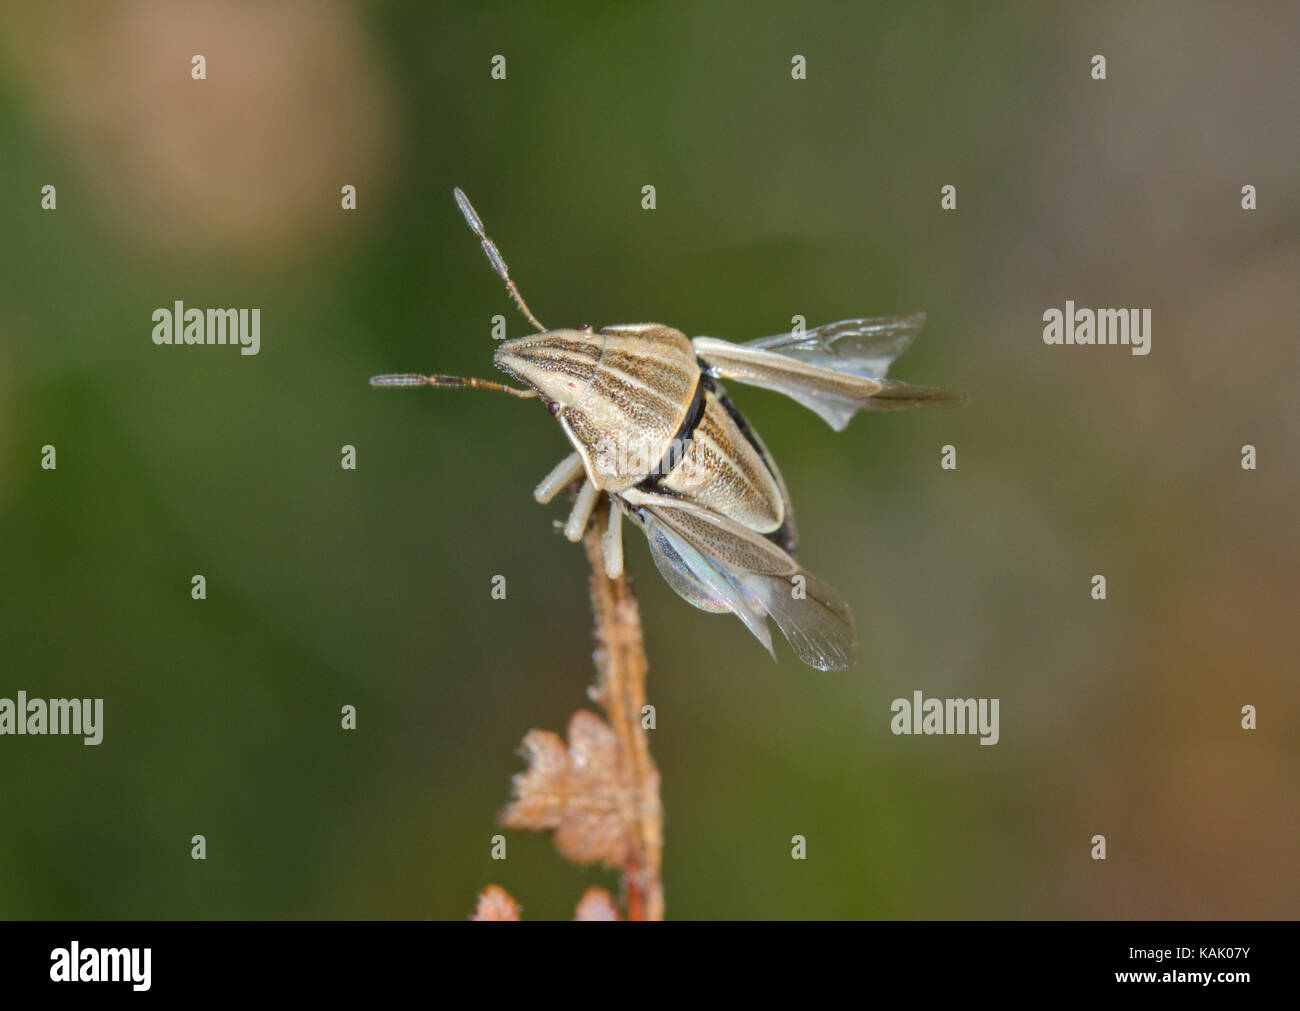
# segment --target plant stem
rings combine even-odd
[[[618,740],[620,757],[633,788],[624,821],[634,833],[633,855],[621,873],[629,920],[663,920],[664,900],[661,876],[662,846],[662,813],[659,774],[649,750],[649,736],[642,724],[647,668],[638,603],[624,574],[613,580],[606,575],[601,540],[607,525],[607,513],[602,509],[595,514],[583,540],[591,570],[590,593],[595,623],[597,682],[593,697],[602,707]]]

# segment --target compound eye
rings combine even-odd
[[[588,323],[585,323],[575,328],[579,331],[588,331],[592,329],[592,324]]]
[[[558,416],[562,407],[557,401],[549,400],[546,403],[546,407],[549,413],[553,416]]]

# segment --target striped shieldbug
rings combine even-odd
[[[523,389],[473,378],[404,374],[373,377],[372,386],[473,387],[540,399],[559,423],[574,450],[538,484],[534,497],[543,505],[574,482],[582,481],[564,530],[571,542],[580,540],[602,493],[608,499],[609,521],[603,542],[605,569],[612,579],[623,570],[622,521],[624,515],[645,534],[655,564],[673,590],[700,610],[735,613],[774,657],[767,617],[772,617],[803,663],[822,670],[845,669],[856,660],[857,635],[850,611],[837,592],[795,561],[796,533],[790,500],[782,477],[761,439],[724,392],[719,380],[728,379],[781,392],[817,413],[839,432],[858,410],[887,411],[961,404],[964,395],[884,378],[890,363],[908,347],[925,321],[924,314],[848,320],[738,344],[707,337],[687,338],[680,330],[657,323],[547,330],[526,305],[497,249],[465,195],[457,187],[454,198],[517,307],[538,332],[501,342],[494,354],[494,365],[527,387]]]

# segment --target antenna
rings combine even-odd
[[[493,241],[487,236],[482,222],[464,193],[456,186],[454,193],[456,201],[468,225],[480,239],[484,250],[493,268],[504,282],[510,295],[523,314],[540,333],[547,329],[539,322],[529,309],[511,278],[506,264]]]
[[[440,375],[429,376],[409,374],[390,374],[372,377],[369,382],[373,387],[412,387],[426,385],[438,387],[468,387],[506,393],[524,399],[538,397],[537,391],[518,389],[494,382],[479,379]]]

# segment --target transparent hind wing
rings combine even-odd
[[[652,558],[662,577],[677,594],[698,609],[713,613],[725,613],[734,609],[726,592],[718,592],[694,574],[694,568],[674,545],[676,539],[655,520],[653,516],[647,514],[639,524],[646,535]]]
[[[785,394],[818,414],[837,431],[842,431],[857,410],[888,411],[933,407],[958,406],[966,401],[963,393],[871,377],[822,365],[811,364],[774,351],[756,349],[712,338],[696,338],[694,344],[698,355],[706,364],[712,376],[733,380]]]
[[[801,567],[788,554],[763,537],[716,513],[675,499],[633,490],[625,494],[629,502],[642,510],[648,538],[653,535],[671,547],[675,557],[737,615],[762,642],[771,643],[763,617],[772,616],[802,662],[821,670],[845,670],[857,660],[857,633],[848,608],[833,588]]]
[[[798,333],[779,334],[740,345],[710,337],[695,337],[694,347],[713,377],[731,379],[784,394],[819,414],[837,431],[842,431],[858,410],[885,411],[955,406],[965,403],[965,395],[944,389],[912,385],[883,378],[890,365],[909,345],[925,321],[923,312],[914,315],[842,321]]]
[[[728,611],[735,613],[775,659],[770,632],[765,622],[766,612],[757,601],[747,596],[727,573],[704,556],[669,526],[660,523],[652,510],[648,510],[644,518],[644,527],[656,565],[674,591],[698,608],[716,613]]]
[[[871,378],[883,378],[892,362],[908,348],[926,322],[926,313],[843,320],[799,332],[790,332],[756,339],[740,346],[753,349],[773,351],[795,359]]]

